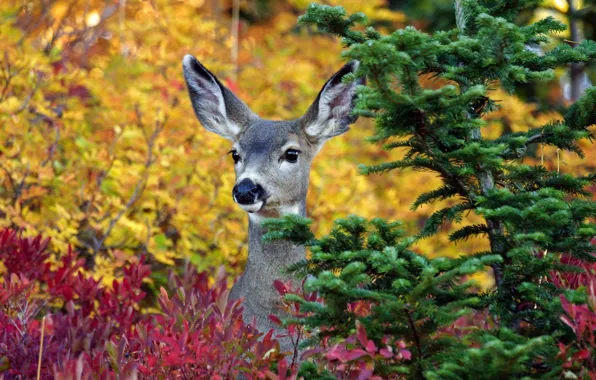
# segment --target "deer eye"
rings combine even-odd
[[[283,157],[284,160],[291,163],[295,163],[297,162],[300,151],[299,151],[295,149],[288,149],[285,153]]]
[[[241,158],[238,152],[234,149],[227,153],[230,154],[231,154],[235,164],[237,164],[240,160],[241,162]]]

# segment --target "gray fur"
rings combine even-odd
[[[250,322],[255,319],[257,328],[264,333],[277,327],[267,318],[271,314],[278,314],[280,296],[272,285],[275,279],[286,281],[294,279],[281,272],[283,268],[305,258],[305,248],[287,241],[263,242],[262,237],[264,232],[260,224],[264,218],[279,217],[290,212],[306,216],[305,209],[311,163],[325,141],[334,136],[344,133],[356,119],[351,113],[355,96],[355,88],[365,81],[360,78],[351,83],[341,83],[345,74],[356,71],[358,63],[354,61],[347,64],[329,79],[305,115],[299,119],[287,121],[273,121],[261,119],[257,116],[210,72],[192,56],[185,56],[183,61],[184,73],[192,104],[197,117],[205,128],[234,142],[233,148],[242,159],[234,165],[237,183],[247,178],[264,189],[266,195],[253,204],[240,206],[249,213],[249,244],[248,257],[244,273],[232,288],[229,299],[243,298],[244,320]],[[298,161],[294,164],[283,158],[288,149],[299,149]],[[282,351],[293,350],[290,339],[280,339]]]

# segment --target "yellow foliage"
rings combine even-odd
[[[22,5],[22,1],[6,0],[0,4],[0,51],[5,53],[0,58],[0,214],[0,227],[22,228],[27,236],[42,234],[51,238],[54,250],[64,252],[70,243],[94,264],[94,275],[111,284],[116,268],[147,250],[153,261],[169,267],[188,259],[201,269],[226,264],[231,270],[239,270],[246,255],[247,215],[234,205],[230,192],[235,180],[227,142],[201,128],[193,113],[182,78],[181,59],[187,52],[196,56],[263,117],[275,119],[297,118],[306,111],[327,78],[340,66],[341,41],[305,30],[296,30],[296,17],[309,3],[301,0],[278,1],[268,23],[240,24],[238,65],[230,64],[231,47],[230,20],[210,2],[199,0],[106,3],[102,1],[46,0]],[[394,172],[385,176],[358,176],[357,165],[378,163],[394,156],[363,140],[372,134],[373,124],[368,120],[359,120],[348,134],[330,141],[313,164],[307,208],[319,235],[330,230],[333,219],[353,214],[405,220],[412,231],[417,231],[426,217],[441,205],[427,206],[413,213],[408,208],[417,195],[438,186],[439,180],[426,173]],[[527,105],[506,94],[499,94],[506,110],[517,109],[520,114],[493,115],[491,123],[508,123],[513,131],[537,126],[554,115],[528,116]],[[349,12],[363,11],[371,19],[401,27],[405,15],[384,9],[384,1],[332,1],[328,3],[345,5]],[[454,247],[444,235],[420,242],[416,249],[430,255],[460,256],[484,247],[482,240]],[[553,161],[552,152],[547,152],[546,161]]]

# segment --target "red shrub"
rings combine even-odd
[[[308,350],[302,353],[301,360],[308,359],[314,362],[320,370],[327,370],[339,379],[366,379],[399,378],[400,374],[396,373],[386,374],[382,377],[375,374],[379,366],[393,366],[398,365],[404,360],[410,360],[411,355],[403,341],[389,336],[384,337],[381,345],[377,345],[367,337],[366,328],[357,320],[356,325],[357,329],[356,333],[342,339],[338,337],[331,343],[329,337],[323,338],[320,347]],[[299,288],[293,288],[290,283],[277,282],[273,283],[281,298],[288,295],[296,296],[289,299],[282,299],[282,312],[296,322],[309,315],[301,311],[300,303],[291,299],[301,299],[308,302],[324,302],[313,292],[305,292],[304,287],[304,281]],[[294,345],[294,353],[290,368],[294,372],[299,351],[298,347],[302,340],[311,337],[310,333],[298,323],[291,323],[286,326],[286,332],[278,337],[289,337]],[[372,303],[367,301],[360,301],[348,304],[348,309],[363,317],[370,313]],[[283,322],[276,316],[270,314],[270,319],[279,325]],[[325,327],[329,330],[333,327]]]
[[[16,231],[5,229],[7,230],[0,230],[0,260],[6,269],[7,273],[18,275],[22,275],[28,278],[35,279],[43,277],[49,270],[49,263],[46,262],[50,255],[46,251],[50,239],[43,240],[41,236],[31,239],[22,239]]]
[[[293,289],[289,283],[274,282],[280,296],[295,295],[282,302],[282,313],[295,318],[278,337],[290,338],[294,344],[293,356],[286,358],[279,352],[279,345],[271,330],[266,334],[256,331],[254,324],[243,323],[240,301],[228,302],[227,278],[223,270],[215,274],[215,279],[208,273],[198,273],[189,266],[182,276],[169,275],[168,291],[161,288],[155,313],[144,313],[139,306],[145,296],[141,286],[151,273],[143,259],[124,268],[120,278],[109,287],[82,273],[83,261],[71,250],[61,257],[57,265],[49,265],[48,241],[41,238],[23,238],[15,231],[1,230],[0,235],[0,259],[6,269],[0,280],[0,378],[36,378],[41,339],[42,325],[44,334],[41,367],[41,378],[76,379],[130,377],[157,378],[235,378],[241,373],[247,378],[296,380],[299,342],[309,337],[308,332],[297,322],[308,315],[300,310],[298,299],[314,302],[322,302],[315,293],[305,292],[303,286]],[[357,332],[342,339],[323,339],[321,346],[302,353],[302,358],[311,360],[321,370],[327,370],[338,378],[349,379],[379,378],[382,368],[393,368],[410,359],[410,353],[400,338],[387,336],[380,342],[372,342],[363,324],[357,323]],[[579,272],[553,273],[549,281],[561,288],[587,290],[587,304],[574,304],[562,295],[561,302],[565,314],[561,318],[576,337],[565,344],[559,343],[559,354],[565,369],[584,377],[596,378],[595,352],[596,310],[596,265],[563,258],[562,263],[581,267]],[[461,336],[476,329],[490,329],[494,323],[487,313],[478,312],[460,320],[441,334]],[[365,318],[370,312],[371,303],[361,302],[347,306],[358,315]],[[272,315],[270,319],[281,325],[279,317]]]
[[[303,358],[312,358],[319,366],[328,370],[338,379],[372,379],[379,380],[386,378],[401,378],[399,373],[384,374],[384,377],[374,375],[376,369],[379,365],[386,366],[395,366],[406,360],[411,360],[411,354],[403,341],[387,336],[383,340],[383,346],[378,346],[373,341],[368,339],[365,327],[357,321],[357,333],[338,343],[330,344],[328,340],[324,339],[321,347],[305,352]]]
[[[278,344],[271,331],[264,336],[252,325],[243,323],[240,302],[227,302],[227,280],[223,271],[219,272],[212,286],[208,273],[198,273],[189,267],[182,278],[171,275],[169,283],[171,294],[162,288],[158,300],[158,313],[145,315],[138,304],[146,297],[140,286],[150,273],[149,268],[141,259],[123,269],[122,278],[114,281],[110,288],[80,272],[83,263],[72,250],[60,258],[59,265],[53,270],[48,262],[47,241],[40,238],[23,238],[14,231],[0,231],[0,257],[6,269],[0,282],[0,378],[36,378],[43,318],[45,318],[41,371],[41,378],[75,379],[129,377],[134,375],[149,378],[234,378],[241,373],[247,378],[285,378],[288,366],[279,353]],[[279,375],[270,371],[272,364],[277,362]]]
[[[554,273],[549,281],[561,288],[574,289],[585,289],[588,301],[584,304],[572,304],[563,294],[560,299],[565,314],[561,316],[561,320],[575,333],[575,340],[567,344],[559,342],[559,356],[564,362],[563,368],[579,374],[580,378],[587,378],[596,379],[596,343],[595,339],[596,327],[596,263],[588,263],[564,256],[560,259],[563,264],[576,266],[580,268],[579,272]],[[590,242],[596,246],[596,237]]]
[[[559,288],[574,289],[587,286],[596,276],[596,263],[591,263],[570,257],[571,256],[563,256],[561,259],[561,263],[565,265],[576,266],[580,271],[572,272],[554,272],[549,280]],[[591,245],[596,245],[596,237],[591,240]]]
[[[567,345],[559,342],[559,357],[564,360],[564,368],[579,370],[582,378],[586,375],[596,379],[595,347],[596,315],[596,278],[593,278],[587,288],[588,296],[588,303],[581,305],[571,303],[563,296],[561,296],[561,302],[566,315],[561,316],[562,321],[571,328],[575,335],[575,339],[572,343]]]

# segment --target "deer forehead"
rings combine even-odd
[[[300,125],[298,120],[286,121],[274,121],[261,119],[248,126],[235,143],[233,147],[246,156],[256,155],[263,156],[268,156],[279,153],[288,149],[297,149],[308,155],[312,147]]]

